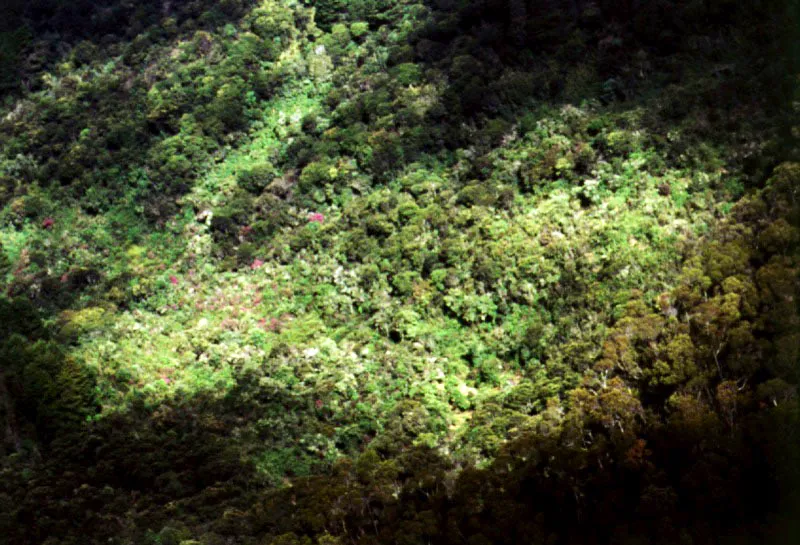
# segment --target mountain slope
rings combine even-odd
[[[20,9],[18,19],[32,36],[22,51],[4,58],[21,76],[21,86],[7,85],[0,157],[0,251],[4,446],[0,528],[10,543],[326,543],[713,542],[726,536],[780,543],[790,534],[797,455],[798,308],[797,113],[793,108],[792,4],[552,2],[263,2],[93,7],[98,25],[73,25],[72,8],[58,3]]]

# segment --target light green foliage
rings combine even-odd
[[[705,51],[719,65],[716,41],[747,43],[744,36],[709,38],[697,27],[690,50],[662,60],[636,40],[655,18],[644,6],[633,22],[605,28],[593,2],[573,15],[514,0],[500,13],[487,13],[491,2],[229,0],[170,4],[131,30],[132,40],[82,40],[0,107],[0,289],[0,376],[18,405],[1,413],[20,415],[20,436],[36,434],[92,466],[76,478],[47,468],[65,486],[31,485],[14,466],[0,466],[0,480],[27,498],[25,521],[38,497],[70,496],[41,508],[76,518],[71,531],[89,524],[115,532],[104,541],[183,544],[492,543],[511,538],[480,527],[487,519],[515,526],[515,539],[539,543],[558,541],[562,534],[542,530],[555,512],[579,512],[598,524],[596,541],[639,528],[606,522],[609,504],[649,517],[653,503],[713,502],[692,487],[673,493],[674,475],[735,459],[727,450],[764,410],[796,411],[798,375],[798,164],[784,163],[763,179],[779,154],[771,148],[772,114],[750,111],[750,80],[717,110],[708,105],[726,92],[727,76],[686,65],[686,75],[670,72]],[[601,510],[581,495],[620,483],[645,483],[646,493],[615,488]],[[690,446],[664,471],[665,452],[650,457],[672,432]],[[0,68],[20,62],[0,32]],[[0,531],[28,532],[10,516],[0,519]],[[39,543],[64,528],[44,525]],[[111,466],[118,491],[104,489]],[[694,519],[682,512],[663,528]],[[552,511],[533,512],[557,495]],[[12,504],[1,485],[0,508]]]
[[[350,34],[356,39],[362,39],[369,30],[369,24],[365,22],[361,21],[355,21],[350,26]]]
[[[99,307],[88,307],[77,311],[66,311],[61,314],[59,318],[63,325],[58,333],[63,337],[69,339],[75,339],[92,331],[98,329],[104,325],[106,317],[106,309]]]

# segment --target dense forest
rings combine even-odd
[[[787,545],[800,542],[800,35],[800,1],[788,0],[5,0],[0,25],[0,543],[12,545],[487,545],[491,544],[582,545]]]

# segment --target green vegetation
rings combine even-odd
[[[202,545],[240,544],[517,543],[788,543],[800,533],[795,514],[800,508],[800,306],[800,173],[796,1],[627,2],[240,0],[134,4],[48,1],[15,5],[0,32],[0,469],[0,543],[57,545],[92,543]]]

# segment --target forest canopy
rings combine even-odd
[[[12,0],[0,22],[0,543],[160,545],[585,544],[789,544],[800,538],[800,274],[800,4],[795,0],[590,1],[586,0],[273,0],[105,1]]]

